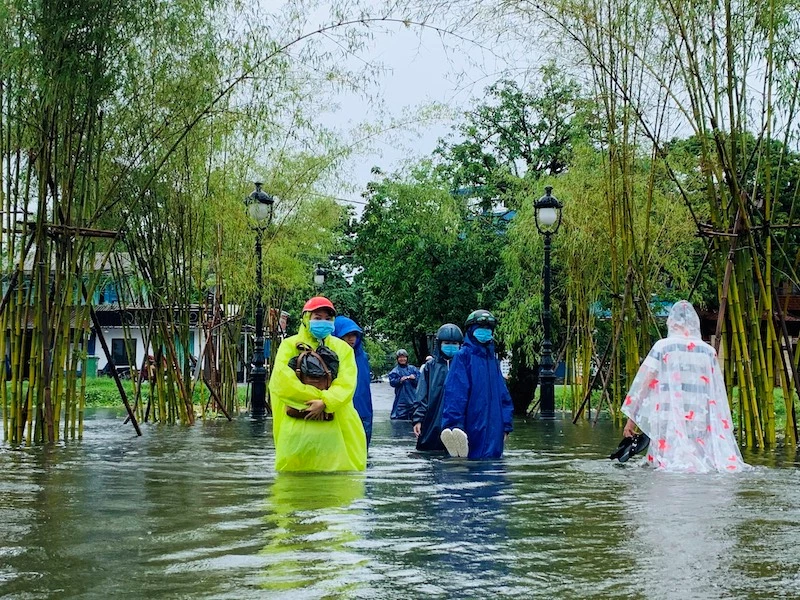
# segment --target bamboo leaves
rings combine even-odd
[[[317,53],[311,40],[318,30],[305,28],[305,13],[267,14],[254,7],[258,22],[244,32],[233,2],[118,2],[107,0],[38,3],[10,0],[2,5],[0,71],[0,198],[4,210],[2,259],[8,300],[0,322],[7,333],[0,345],[9,355],[8,385],[0,383],[6,439],[16,444],[80,435],[89,341],[92,333],[83,286],[90,296],[112,262],[115,285],[122,290],[121,305],[146,315],[137,321],[154,353],[151,405],[138,416],[189,423],[195,419],[190,322],[209,312],[208,336],[214,337],[213,367],[217,409],[234,409],[236,390],[228,378],[235,369],[241,313],[222,315],[221,306],[241,306],[253,291],[271,299],[286,294],[252,289],[252,234],[241,214],[249,173],[257,169],[272,172],[274,192],[282,198],[269,249],[275,289],[285,290],[306,279],[307,253],[324,257],[330,246],[328,228],[341,214],[333,202],[309,198],[324,177],[347,152],[308,116],[321,99],[311,66],[330,65],[334,52]],[[292,244],[293,234],[317,226],[301,244]],[[363,38],[355,33],[345,51],[351,51]],[[332,23],[323,30],[348,29],[346,24]],[[303,54],[290,56],[287,49],[303,47]]]
[[[612,237],[624,236],[632,214],[630,199],[641,193],[631,187],[631,157],[642,152],[652,153],[654,166],[660,162],[691,213],[699,232],[713,237],[709,246],[721,301],[718,333],[724,334],[724,349],[740,389],[741,435],[748,445],[775,445],[775,417],[772,394],[777,369],[782,386],[791,381],[782,353],[787,351],[779,339],[772,290],[789,270],[782,257],[774,257],[772,234],[763,235],[757,224],[776,220],[774,176],[789,162],[788,146],[774,143],[775,132],[781,129],[784,140],[797,139],[796,98],[788,90],[797,89],[796,58],[796,19],[788,18],[791,2],[674,2],[670,0],[643,0],[635,3],[543,2],[542,13],[578,44],[577,56],[590,64],[597,92],[603,97],[608,133],[608,188],[612,194]],[[611,253],[617,272],[626,264],[637,272],[637,286],[647,281],[646,258],[635,245],[625,244]],[[692,132],[694,145],[692,159],[669,149],[671,131]],[[794,442],[792,399],[787,399],[786,441]],[[658,231],[646,230],[645,253],[658,246]],[[620,301],[614,318],[632,317],[630,302]],[[624,338],[627,356],[634,356],[634,332]],[[650,98],[661,99],[654,105],[643,90],[651,90]]]

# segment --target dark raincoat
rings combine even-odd
[[[360,417],[364,427],[368,446],[371,440],[373,417],[373,409],[370,385],[370,366],[368,356],[363,347],[362,341],[363,331],[352,319],[342,316],[336,316],[334,336],[341,338],[350,333],[358,333],[358,338],[353,349],[357,367],[357,383],[353,401],[354,406]]]
[[[432,359],[425,364],[421,371],[412,418],[412,424],[421,423],[421,431],[416,444],[417,450],[424,451],[447,452],[440,439],[441,430],[442,402],[445,382],[449,369],[451,360],[442,353],[438,341]]]
[[[390,385],[395,389],[395,397],[391,413],[390,418],[394,420],[411,420],[413,409],[416,399],[416,391],[420,376],[420,372],[417,367],[409,363],[405,367],[397,364],[394,368],[388,375]],[[406,380],[401,382],[401,377],[414,375],[415,379]]]
[[[504,434],[512,431],[513,405],[497,360],[493,342],[484,345],[476,341],[472,334],[476,326],[471,326],[465,336],[462,348],[454,355],[445,381],[441,424],[442,428],[459,428],[467,432],[469,447],[468,459],[488,459],[502,457],[504,444]]]

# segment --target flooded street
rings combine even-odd
[[[597,426],[517,421],[503,460],[475,463],[416,455],[410,423],[390,423],[391,391],[387,384],[373,384],[376,413],[368,470],[360,474],[302,475],[274,474],[271,424],[212,422],[191,428],[147,426],[141,440],[119,419],[98,413],[87,424],[84,441],[15,451],[0,445],[0,598],[532,598],[800,598],[800,551],[796,548],[800,518],[800,472],[794,455],[745,453],[745,460],[759,467],[752,472],[735,475],[681,475],[654,473],[631,464],[615,465],[606,459],[622,433],[606,423]]]

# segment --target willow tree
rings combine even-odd
[[[587,65],[589,78],[603,103],[607,124],[607,174],[613,233],[621,242],[614,255],[613,286],[616,292],[615,320],[622,320],[627,373],[631,376],[644,341],[625,320],[634,317],[634,296],[624,293],[627,274],[637,277],[639,266],[634,245],[628,236],[633,196],[631,166],[638,154],[662,161],[673,190],[692,213],[697,231],[708,239],[708,262],[717,275],[719,307],[715,344],[723,346],[729,380],[739,386],[740,434],[748,445],[773,445],[776,441],[773,383],[776,373],[784,389],[787,417],[785,436],[788,443],[795,443],[794,405],[795,385],[791,342],[781,326],[786,307],[777,306],[775,288],[785,280],[795,282],[796,247],[779,240],[771,226],[781,217],[774,207],[782,170],[787,168],[786,151],[797,139],[796,99],[800,78],[796,65],[799,52],[797,3],[783,0],[763,2],[641,0],[637,2],[582,0],[506,4],[516,16],[543,18],[566,54],[576,58],[576,65]],[[668,152],[668,142],[676,135],[693,136],[700,143],[697,159],[691,170],[679,170]],[[795,227],[790,219],[783,227]]]

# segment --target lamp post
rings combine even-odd
[[[561,223],[561,210],[563,206],[551,193],[552,187],[546,186],[544,196],[534,203],[536,228],[544,237],[544,308],[543,313],[544,333],[539,371],[540,399],[541,419],[546,420],[555,420],[555,402],[554,383],[555,379],[554,364],[552,355],[550,282],[551,274],[550,264],[551,240],[552,235],[556,233]]]
[[[256,224],[255,228],[256,234],[255,250],[256,256],[256,276],[257,298],[255,333],[255,341],[253,353],[253,367],[250,373],[250,380],[252,384],[251,411],[251,419],[264,419],[267,413],[266,394],[266,374],[264,350],[264,308],[262,300],[262,237],[264,230],[271,224],[273,212],[274,197],[261,190],[262,182],[255,182],[255,190],[251,193],[246,201],[248,215]]]
[[[326,275],[325,271],[320,264],[317,264],[314,274],[314,283],[316,287],[320,288],[324,285],[325,281],[325,275]]]

